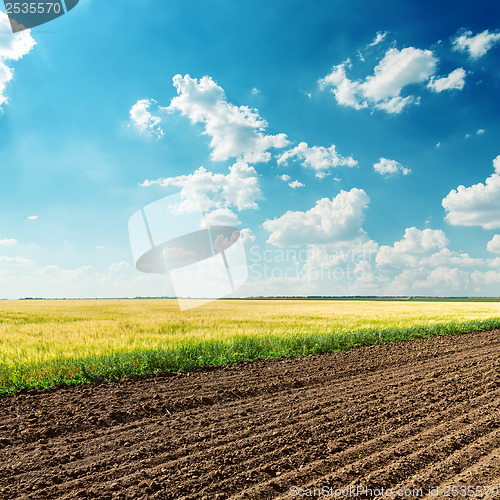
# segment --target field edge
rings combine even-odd
[[[452,335],[500,329],[500,318],[491,318],[484,320],[441,323],[403,328],[374,329],[338,334],[304,334],[288,337],[273,335],[258,337],[247,335],[238,335],[226,341],[217,340],[182,343],[168,349],[163,348],[144,350],[122,351],[111,354],[84,358],[72,358],[60,359],[55,363],[32,364],[11,370],[0,364],[0,380],[4,381],[0,389],[0,396],[7,396],[34,390],[44,390],[90,383],[99,383],[133,377],[163,373],[178,373],[223,366],[263,359],[272,359],[288,357],[296,357],[345,351],[355,347],[415,340],[443,335]]]

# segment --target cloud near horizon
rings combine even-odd
[[[442,205],[445,209],[446,213],[445,220],[452,225],[471,226],[480,226],[487,230],[500,228],[500,154],[493,161],[494,173],[486,179],[485,183],[480,183],[467,187],[461,185],[451,191],[442,201]]]

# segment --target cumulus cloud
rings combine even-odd
[[[470,287],[470,276],[468,272],[457,268],[452,268],[443,266],[431,270],[425,278],[419,280],[417,279],[413,285],[413,290],[430,290],[432,295],[443,295],[450,294],[450,292],[460,293],[461,295]]]
[[[376,259],[377,265],[386,268],[394,268],[415,267],[423,257],[431,255],[445,248],[448,242],[444,232],[439,230],[426,229],[422,231],[414,227],[406,229],[403,240],[395,242],[393,246],[381,246]]]
[[[257,173],[254,168],[246,163],[240,161],[229,167],[229,173],[226,175],[218,173],[213,173],[201,167],[191,174],[153,180],[145,180],[140,186],[145,187],[156,185],[165,187],[173,186],[195,191],[201,196],[203,210],[211,210],[221,208],[235,207],[239,210],[252,209],[258,208],[257,200],[262,199]]]
[[[209,213],[205,217],[205,221],[208,226],[235,226],[240,224],[237,215],[228,208],[224,207],[222,208],[218,208]]]
[[[266,220],[263,225],[264,229],[271,233],[267,241],[269,244],[280,247],[289,246],[297,246],[351,240],[365,233],[361,227],[364,211],[368,205],[370,199],[363,189],[354,188],[350,191],[342,191],[332,199],[324,198],[317,201],[315,206],[306,212],[296,211],[289,211],[280,217],[273,220]]]
[[[376,102],[383,102],[395,98],[400,98],[401,90],[406,86],[426,81],[434,72],[437,64],[437,59],[431,51],[418,49],[411,47],[400,50],[392,48],[387,51],[384,57],[375,69],[373,76],[368,77],[362,85],[363,95],[369,99]]]
[[[448,242],[442,231],[428,230],[420,231],[415,228],[410,228],[401,242],[396,242],[394,247],[382,247],[376,259],[377,269],[377,274],[382,284],[384,276],[386,280],[386,290],[390,293],[416,293],[428,295],[466,295],[472,292],[473,281],[470,276],[480,268],[486,268],[488,263],[482,259],[474,258],[466,253],[461,253],[450,250],[447,246]],[[412,232],[413,245],[406,245],[409,231]],[[435,234],[424,234],[426,231],[431,231]],[[392,258],[392,263],[388,260]]]
[[[316,146],[309,147],[306,142],[301,142],[299,145],[285,152],[278,157],[278,165],[286,165],[290,159],[298,158],[304,166],[316,170],[318,173],[324,171],[341,166],[354,167],[359,163],[351,157],[344,157],[337,153],[335,144],[328,148]]]
[[[484,31],[473,36],[473,32],[468,30],[457,36],[453,42],[454,51],[455,50],[463,52],[468,52],[471,59],[477,59],[485,55],[492,47],[500,42],[500,33],[496,32],[491,33],[487,30]]]
[[[11,247],[17,245],[17,240],[10,238],[6,239],[1,239],[0,242],[0,246],[1,246]]]
[[[377,253],[379,248],[377,243],[369,239],[365,233],[355,238],[348,241],[341,241],[333,243],[309,245],[307,249],[307,259],[304,265],[304,269],[305,273],[311,276],[319,269],[326,270],[345,269],[350,266],[355,266],[368,263]]]
[[[368,107],[368,102],[363,99],[362,93],[360,88],[361,82],[357,81],[353,81],[346,77],[346,69],[351,67],[350,59],[338,65],[333,67],[331,72],[323,78],[319,80],[319,85],[322,90],[329,88],[334,95],[338,103],[345,106],[349,106],[359,110],[360,109]]]
[[[447,213],[445,218],[447,222],[453,225],[472,226],[480,226],[486,229],[493,229],[500,228],[500,155],[493,160],[495,172],[482,183],[475,184],[469,187],[461,185],[455,190],[453,190],[443,199],[442,204]]]
[[[496,253],[500,253],[500,235],[498,234],[497,234],[493,236],[492,240],[489,241],[487,245],[487,249],[489,252]]]
[[[291,188],[295,189],[300,187],[304,187],[305,185],[301,182],[297,180],[291,181],[291,177],[287,174],[283,174],[283,175],[278,176],[281,180],[287,183]]]
[[[259,116],[258,111],[245,106],[237,106],[227,101],[224,90],[207,75],[200,79],[192,78],[188,75],[176,75],[173,79],[173,83],[177,90],[178,95],[173,98],[167,110],[171,112],[178,111],[183,115],[188,117],[192,123],[202,124],[204,128],[203,134],[209,136],[213,160],[226,160],[230,158],[240,158],[250,162],[268,162],[271,157],[269,150],[273,148],[283,148],[289,144],[285,134],[269,135],[265,133],[267,122]]]
[[[366,294],[381,295],[463,295],[472,294],[478,290],[479,278],[478,271],[482,273],[493,283],[500,275],[497,271],[490,271],[493,261],[474,258],[466,253],[459,253],[448,248],[449,241],[444,232],[440,230],[427,229],[421,230],[414,227],[405,230],[403,238],[392,245],[380,246],[362,230],[352,239],[332,241],[323,241],[307,245],[306,249],[296,250],[288,249],[285,254],[290,256],[284,273],[278,273],[279,269],[274,269],[271,280],[258,282],[260,287],[275,291],[270,294],[288,293],[318,295],[362,295]],[[279,267],[283,253],[278,253],[276,267]],[[303,231],[305,227],[298,222],[297,231]]]
[[[240,231],[240,235],[243,241],[247,243],[254,242],[256,238],[251,229],[247,228],[245,228]]]
[[[450,250],[447,246],[449,242],[444,232],[440,230],[427,229],[421,230],[413,227],[405,230],[404,237],[392,246],[381,246],[375,260],[376,265],[374,271],[380,289],[384,290],[386,294],[414,294],[437,295],[450,295],[457,294],[464,295],[473,291],[473,281],[470,275],[478,269],[488,264],[482,259],[473,258],[466,253],[461,253]]]
[[[289,186],[294,189],[301,187],[304,187],[305,185],[301,182],[297,180],[295,180],[291,182],[290,181]]]
[[[11,29],[8,17],[5,13],[0,12],[0,31],[2,35],[0,38],[0,108],[7,100],[5,93],[6,86],[12,79],[14,74],[12,68],[6,64],[9,61],[16,61],[20,59],[25,55],[29,53],[36,44],[35,40],[31,36],[30,30],[26,30],[15,34],[11,34]]]
[[[362,80],[354,81],[349,79],[346,74],[346,69],[352,67],[349,60],[333,68],[330,74],[319,80],[320,88],[331,90],[339,104],[352,107],[356,109],[369,108],[379,109],[392,114],[400,113],[408,104],[418,102],[416,98],[411,95],[404,97],[401,94],[404,88],[410,85],[426,82],[434,74],[438,60],[430,50],[423,50],[411,47],[400,50],[393,48],[388,50],[374,70],[374,74]]]
[[[407,175],[411,173],[411,169],[404,167],[397,161],[384,158],[380,158],[378,162],[374,164],[375,171],[382,175],[389,176],[387,175],[402,173],[403,175]]]
[[[496,288],[492,289],[495,290],[495,295],[497,295],[497,290],[500,283],[500,272],[489,270],[491,271],[476,271],[472,273],[471,277],[478,287],[483,290],[485,286],[492,285]]]
[[[429,88],[435,92],[441,92],[445,90],[451,90],[456,89],[460,90],[464,88],[465,82],[466,71],[462,68],[458,68],[453,71],[446,77],[435,79],[435,77],[431,77],[431,79],[427,86]]]
[[[160,116],[154,115],[149,111],[152,105],[156,104],[156,101],[149,99],[143,99],[138,101],[131,109],[129,113],[132,124],[137,127],[140,131],[150,133],[161,139],[164,133],[161,127],[161,120]]]

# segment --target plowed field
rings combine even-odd
[[[405,497],[427,495],[429,488],[439,488],[439,497],[446,495],[446,486],[480,486],[474,496],[491,497],[500,492],[487,486],[500,486],[500,330],[361,348],[343,353],[262,361],[187,374],[167,374],[146,378],[70,388],[0,398],[0,498],[193,499],[319,497],[319,492],[340,496],[338,489],[353,488],[391,488],[395,496],[400,487]],[[373,498],[378,491],[358,490],[357,498]]]

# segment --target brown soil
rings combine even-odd
[[[313,488],[400,488],[438,488],[442,498],[445,486],[500,486],[500,331],[493,331],[356,349],[346,353],[261,361],[214,370],[173,376],[164,375],[141,379],[0,398],[0,498],[190,499],[245,498],[250,499],[319,497]],[[377,492],[359,492],[356,498],[373,498]],[[483,498],[494,497],[493,492],[483,488]]]

